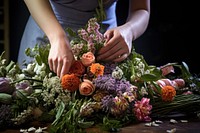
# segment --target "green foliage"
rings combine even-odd
[[[101,128],[105,131],[109,131],[113,132],[114,131],[118,131],[118,129],[122,127],[121,122],[115,118],[116,119],[111,119],[105,116],[104,118],[103,116],[103,123]]]
[[[27,48],[25,52],[26,55],[32,58],[40,65],[42,65],[43,62],[46,66],[48,66],[49,66],[48,64],[48,57],[50,48],[50,44],[42,45],[40,45],[36,44],[34,48],[30,49],[32,48]],[[49,67],[46,68],[46,72],[50,72],[50,71]]]
[[[171,112],[178,112],[187,113],[185,114],[193,113],[198,110],[200,110],[200,99],[199,95],[191,94],[189,95],[176,95],[173,101],[171,102],[163,102],[158,99],[154,102],[152,104],[153,108],[152,111],[152,115],[155,116],[163,116],[169,114]]]
[[[106,17],[105,11],[103,5],[103,0],[98,0],[99,6],[100,7],[96,8],[96,12],[95,17],[96,17],[98,22],[100,23],[107,18]]]
[[[93,125],[94,125],[94,121],[85,121],[82,117],[81,119],[79,112],[80,114],[80,109],[83,104],[84,100],[80,99],[76,99],[75,96],[76,95],[73,95],[72,100],[68,105],[65,105],[65,104],[61,102],[60,106],[57,111],[56,115],[56,119],[55,120],[52,124],[50,128],[50,131],[54,133],[58,133],[62,131],[64,133],[81,133],[85,131],[82,129],[90,127]]]

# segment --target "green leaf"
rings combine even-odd
[[[8,72],[12,69],[15,64],[15,62],[11,61],[6,67],[6,71]]]
[[[24,100],[27,100],[28,99],[22,91],[23,90],[19,91],[21,90],[16,90],[16,94],[17,98]]]
[[[78,121],[78,123],[79,127],[84,128],[88,128],[92,126],[93,124],[94,126],[94,121],[86,122],[85,122],[82,120]]]
[[[76,37],[77,35],[76,31],[75,33],[71,28],[66,28],[66,30],[71,37]]]
[[[183,74],[186,78],[190,78],[191,77],[191,73],[190,73],[188,65],[184,62],[182,62],[182,72]]]
[[[25,51],[25,53],[27,56],[31,56],[31,48],[27,48]]]
[[[153,74],[145,74],[141,76],[141,78],[142,80],[147,82],[150,81],[155,81],[159,79],[159,77],[157,75]]]
[[[96,8],[96,17],[98,22],[101,23],[104,19],[105,21],[106,15],[103,5],[103,0],[98,0],[98,4],[99,6],[100,7]]]
[[[65,107],[65,105],[62,101],[57,112],[56,117],[56,118],[52,124],[52,125],[56,125],[58,121],[62,115],[64,111]]]
[[[0,56],[0,62],[3,58],[5,53],[5,51],[3,51]]]
[[[113,129],[121,128],[121,126],[120,121],[115,119],[111,119],[105,116],[103,119],[103,125],[102,126],[103,130],[111,131],[109,130]]]
[[[162,71],[160,69],[154,68],[153,67],[152,73],[154,74],[159,78],[161,78],[162,74]]]
[[[152,83],[156,89],[159,94],[161,94],[161,87],[157,84],[154,82],[152,82]]]
[[[36,55],[35,58],[35,59],[39,65],[43,65],[42,64],[41,56],[40,55]]]

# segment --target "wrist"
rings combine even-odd
[[[126,34],[129,39],[134,40],[135,40],[137,35],[136,34],[136,29],[135,31],[131,23],[129,22],[128,22],[124,24],[125,29],[127,33],[128,34]]]
[[[48,35],[48,39],[49,39],[51,45],[54,44],[59,43],[63,40],[68,41],[66,34],[64,31],[65,30],[60,30],[58,31],[52,32]]]

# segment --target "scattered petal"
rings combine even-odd
[[[151,121],[150,123],[146,123],[145,126],[149,127],[153,126],[152,125]]]
[[[47,128],[48,127],[43,127],[42,130],[46,130]]]
[[[41,127],[40,127],[34,132],[37,133],[42,133],[43,132]]]
[[[152,126],[157,127],[160,125],[158,124],[157,124],[154,122],[152,122]]]
[[[170,123],[174,123],[172,124],[178,123],[176,120],[172,119],[170,119]]]
[[[28,132],[35,131],[37,129],[33,127],[30,127],[28,130]]]
[[[20,129],[20,133],[28,133],[27,129]]]
[[[155,123],[160,124],[164,123],[162,122],[164,121],[156,120]]]
[[[174,128],[170,130],[165,131],[168,133],[175,133],[176,132],[176,128]]]
[[[187,123],[189,121],[187,120],[181,120],[182,123]]]

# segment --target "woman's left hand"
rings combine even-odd
[[[120,26],[115,28],[107,30],[104,34],[105,39],[106,37],[106,43],[105,41],[104,47],[101,48],[98,53],[97,60],[107,61],[120,62],[127,58],[129,55],[131,51],[132,45],[132,34],[129,34],[127,28],[129,27],[125,26]]]

